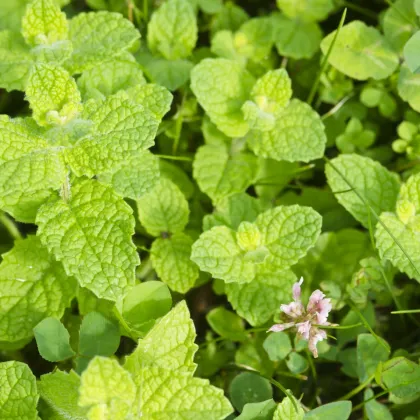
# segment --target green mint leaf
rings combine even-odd
[[[365,410],[368,420],[382,419],[385,420],[393,420],[393,417],[390,411],[386,405],[380,403],[374,399],[372,399],[374,396],[374,391],[370,388],[365,390],[364,394],[365,406]]]
[[[68,25],[66,15],[60,11],[60,9],[54,0],[33,0],[28,6],[22,20],[22,33],[28,45],[33,46],[37,46],[41,44],[51,45],[59,41],[68,40]]]
[[[405,45],[404,50],[404,55],[405,61],[409,69],[415,74],[420,74],[420,55],[418,51],[420,44],[420,30],[411,37]]]
[[[195,186],[183,169],[176,165],[164,159],[159,159],[159,167],[161,175],[162,176],[170,180],[177,185],[184,195],[188,200],[193,197],[195,190]]]
[[[251,403],[245,404],[241,414],[237,417],[237,420],[273,420],[274,411],[276,410],[276,404],[273,399],[269,399],[269,400],[258,403]]]
[[[273,43],[273,33],[272,22],[269,17],[257,17],[247,21],[241,26],[237,32],[233,34],[231,31],[225,30],[217,32],[211,41],[211,51],[221,57],[235,60],[245,65],[248,60],[253,63],[257,63],[261,60],[266,60],[270,54]]]
[[[292,399],[293,397],[298,408],[296,412],[295,406],[292,402],[291,398],[285,397],[280,404],[278,404],[273,416],[273,420],[280,420],[284,419],[293,420],[303,420],[305,416],[305,413],[302,407],[293,395]],[[297,353],[292,353],[297,355]]]
[[[33,64],[33,58],[28,47],[20,33],[6,30],[0,32],[0,87],[1,87],[9,91],[14,90],[19,90],[24,91],[27,79]],[[0,21],[2,21],[2,17],[0,15]]]
[[[73,48],[71,42],[67,40],[59,41],[51,45],[40,45],[32,49],[31,52],[36,62],[41,63],[49,63],[55,65],[62,65],[71,55]]]
[[[140,59],[140,61],[148,71],[152,82],[165,87],[171,91],[174,91],[185,85],[189,79],[191,70],[194,66],[193,62],[183,59],[171,61],[161,58],[150,57],[144,64]]]
[[[328,183],[340,204],[361,223],[367,228],[369,228],[369,219],[374,226],[375,221],[374,216],[371,212],[370,208],[374,210],[378,215],[385,211],[390,211],[394,209],[397,200],[399,189],[399,180],[397,175],[389,171],[378,162],[366,157],[354,154],[341,155],[331,161],[331,165],[326,164],[326,174]],[[351,189],[355,189],[362,199]],[[346,178],[349,184],[344,180],[343,176]],[[336,172],[335,167],[340,173]]]
[[[244,23],[249,20],[249,16],[244,9],[237,5],[231,2],[228,2],[223,5],[223,7],[216,16],[214,16],[211,22],[211,34],[213,35],[220,31],[225,30],[236,31]]]
[[[173,98],[172,94],[165,87],[154,84],[145,84],[141,85],[138,85],[128,90],[128,94],[131,100],[138,104],[142,105],[154,115],[156,119],[161,120],[163,117],[170,109]]]
[[[273,399],[269,399],[269,400],[258,403],[250,403],[244,405],[242,413],[235,419],[240,420],[272,420],[274,412],[276,409],[276,404]]]
[[[147,331],[154,325],[156,320],[168,313],[172,306],[172,298],[168,287],[163,282],[151,280],[137,285],[131,289],[124,299],[122,307],[122,314],[125,320],[136,330]]]
[[[79,286],[77,297],[78,309],[79,309],[80,315],[84,316],[93,311],[99,312],[103,314],[108,315],[112,312],[115,305],[114,302],[107,300],[103,299],[99,299],[95,294],[88,289]]]
[[[408,23],[406,16],[413,16],[415,12],[413,0],[397,0],[393,5],[393,7],[389,7],[384,14],[383,19],[383,26],[384,34],[389,43],[399,52],[402,52],[402,49],[410,38],[413,32],[417,29],[414,23]]]
[[[246,62],[246,58],[240,55],[235,44],[235,39],[234,35],[231,31],[223,30],[216,33],[214,37],[211,40],[211,52],[219,57],[237,61],[243,64],[247,63]]]
[[[399,398],[419,397],[420,389],[420,367],[418,364],[403,357],[395,357],[384,363],[378,375],[380,377],[381,383],[385,385],[386,388],[391,390],[392,394]]]
[[[251,337],[245,342],[241,344],[235,355],[235,363],[245,365],[255,369],[263,375],[268,376],[272,375],[274,371],[274,364],[270,360],[263,346],[264,339],[266,338],[267,334],[266,332],[262,332]]]
[[[193,287],[199,275],[198,267],[190,260],[193,239],[184,233],[177,233],[167,238],[159,238],[154,241],[151,248],[151,259],[153,267],[161,280],[169,286],[173,290],[180,293],[185,293]]]
[[[308,249],[314,245],[320,233],[322,220],[320,215],[311,208],[296,206],[281,206],[267,211],[259,215],[253,225],[248,222],[244,222],[247,226],[244,233],[251,228],[258,241],[244,244],[241,240],[242,229],[240,224],[237,233],[224,226],[217,226],[203,233],[193,245],[191,259],[199,266],[201,270],[210,272],[213,277],[221,279],[227,282],[248,283],[255,278],[257,268],[263,263],[276,269],[282,270],[294,264],[307,253]]]
[[[30,0],[13,0],[6,2],[2,2],[0,6],[0,30],[9,29],[18,32],[21,28],[21,22],[26,10],[28,3],[30,3]],[[69,2],[69,0],[54,0],[54,3],[61,7],[66,6]]]
[[[53,190],[58,190],[66,179],[67,171],[62,156],[62,152],[59,147],[53,147],[44,139],[24,120],[10,119],[6,116],[0,116],[0,207],[10,213],[17,219],[24,222],[33,222],[38,208],[51,194]]]
[[[328,418],[339,418],[342,420],[348,420],[351,414],[352,406],[351,401],[340,401],[326,404],[325,404],[312,410],[305,414],[305,419],[312,420],[320,420]]]
[[[385,79],[392,74],[399,64],[398,56],[390,46],[386,40],[376,28],[367,26],[365,23],[356,20],[342,27],[328,60],[331,65],[346,75],[358,80],[366,80],[370,78],[377,80]],[[330,34],[322,41],[321,46],[322,52],[326,55],[335,36],[335,31]]]
[[[218,202],[215,210],[212,214],[204,216],[203,223],[203,230],[205,231],[210,229],[213,227],[222,225],[230,228],[236,230],[243,221],[254,222],[259,213],[262,211],[262,205],[259,200],[245,193],[238,193],[225,198]]]
[[[197,22],[194,10],[190,2],[186,0],[168,0],[153,14],[148,25],[148,45],[151,51],[160,54],[168,60],[176,60],[189,56],[194,48],[197,40],[198,33]]]
[[[151,235],[158,236],[164,233],[175,233],[182,232],[188,222],[189,212],[188,202],[185,197],[176,185],[171,181],[162,177],[153,190],[148,193],[143,195],[137,202],[140,222]]]
[[[259,159],[258,173],[255,188],[258,197],[264,200],[270,201],[278,197],[280,192],[296,177],[299,170],[299,164],[296,162],[278,161],[271,159]]]
[[[279,9],[281,9],[284,14],[290,18],[296,18],[301,19],[304,21],[321,21],[325,19],[328,15],[333,10],[335,6],[333,0],[277,0],[277,5]]]
[[[273,115],[269,113],[264,111],[256,104],[252,101],[246,101],[241,109],[243,113],[244,120],[248,122],[250,129],[262,131],[268,131],[274,128],[275,123],[275,119]]]
[[[417,174],[410,177],[404,185],[402,186],[396,207],[396,213],[385,212],[381,214],[380,219],[387,229],[380,223],[377,224],[376,235],[376,243],[380,256],[388,260],[401,271],[406,273],[407,275],[420,281],[420,261],[418,251],[418,243],[417,238],[419,230],[420,193],[419,195],[420,175]]]
[[[223,390],[210,385],[208,380],[197,378],[193,378],[185,372],[168,370],[168,368],[146,367],[135,376],[135,380],[140,390],[138,398],[140,402],[137,415],[140,413],[146,417],[155,418],[174,418],[185,419],[190,418],[209,419],[225,419],[233,410],[227,398],[224,397]]]
[[[242,66],[240,63],[225,59],[220,58],[218,59],[205,59],[195,66],[191,73],[191,88],[201,106],[202,106],[213,123],[225,134],[231,137],[242,137],[248,132],[249,128],[248,123],[244,121],[243,115],[241,109],[242,105],[248,98],[255,80]]]
[[[42,375],[37,385],[43,403],[40,407],[40,412],[45,418],[57,420],[85,420],[87,417],[87,409],[78,406],[79,391],[80,383],[80,378],[72,369],[69,373],[57,370],[55,372],[44,375]]]
[[[293,349],[293,347],[288,333],[284,332],[278,332],[269,334],[263,343],[263,347],[267,353],[271,361],[281,361],[285,359]]]
[[[237,245],[235,232],[225,226],[216,226],[200,235],[199,239],[193,244],[191,256],[191,260],[195,262],[201,270],[211,273],[213,277],[221,279],[227,282],[249,283],[255,276],[255,268],[253,263],[244,259],[244,251]]]
[[[90,363],[81,376],[81,382],[79,390],[79,406],[90,408],[88,415],[89,419],[104,418],[102,417],[95,417],[101,412],[105,412],[105,418],[125,419],[131,411],[135,400],[136,388],[130,373],[123,369],[116,360],[113,359],[96,356]]]
[[[1,303],[0,330],[0,341],[14,343],[20,348],[20,342],[30,339],[33,335],[32,329],[45,317],[52,317],[61,318],[75,295],[77,284],[74,278],[67,276],[61,263],[56,261],[41,244],[38,238],[34,236],[29,236],[25,239],[16,241],[13,249],[4,255],[0,268],[0,279],[2,292]]]
[[[262,245],[262,239],[261,234],[258,228],[255,224],[248,222],[244,221],[238,227],[236,236],[237,242],[241,249],[245,251],[254,251]]]
[[[250,19],[243,24],[235,34],[234,39],[235,48],[236,48],[239,54],[253,61],[257,62],[260,60],[265,60],[270,54],[273,43],[273,31],[272,22],[269,17],[259,17]]]
[[[251,92],[251,96],[256,104],[258,105],[261,110],[275,115],[289,104],[289,101],[292,95],[291,79],[285,69],[270,70],[263,76],[257,80]]]
[[[223,1],[221,0],[198,0],[198,4],[201,10],[206,13],[209,14],[213,14],[217,13],[221,11],[223,7]]]
[[[206,319],[211,328],[218,334],[222,337],[234,341],[243,341],[247,339],[247,334],[245,331],[245,326],[243,321],[238,315],[233,312],[228,310],[223,307],[219,307],[212,310],[206,315]]]
[[[103,11],[99,12],[80,13],[70,20],[69,33],[69,37],[73,45],[73,54],[66,64],[69,70],[72,74],[81,72],[109,60],[110,58],[119,56],[122,53],[132,47],[135,42],[140,38],[140,34],[131,22],[123,17],[121,14]]]
[[[280,269],[284,269],[291,266],[304,256],[310,248],[314,246],[321,232],[322,218],[316,211],[309,207],[305,207],[296,205],[290,206],[280,206],[269,210],[259,215],[255,222],[261,234],[261,244],[268,250],[269,254],[266,261],[267,266],[276,267]]]
[[[206,145],[198,148],[193,164],[193,177],[197,182],[201,190],[205,193],[216,203],[228,196],[245,191],[253,182],[256,176],[257,168],[257,159],[251,153],[230,153],[227,146]]]
[[[134,377],[138,377],[145,368],[159,368],[167,370],[171,374],[177,372],[193,375],[196,365],[193,360],[198,347],[194,342],[196,336],[194,324],[190,317],[189,310],[184,300],[173,308],[170,312],[160,319],[144,338],[140,340],[136,349],[131,355],[126,358],[125,368],[132,373]]]
[[[118,348],[120,343],[120,335],[118,323],[110,320],[98,312],[90,312],[84,317],[80,328],[79,339],[79,354],[83,357],[91,358],[95,356],[112,356]]]
[[[81,285],[93,291],[98,297],[114,301],[121,299],[127,290],[134,285],[135,279],[134,271],[139,262],[139,258],[130,237],[134,232],[134,221],[131,208],[109,188],[96,181],[84,180],[71,187],[70,196],[67,200],[60,198],[53,199],[41,207],[37,216],[38,234],[42,242],[53,253],[57,260],[62,261],[67,273],[75,276]]]
[[[119,57],[103,62],[100,66],[96,66],[84,71],[77,81],[78,86],[84,100],[92,99],[104,99],[115,94],[120,91],[139,85],[145,84],[146,82],[139,64],[135,62],[134,57],[129,54],[124,54]]]
[[[157,184],[160,178],[159,163],[159,159],[149,151],[146,150],[137,156],[125,162],[117,169],[113,172],[109,171],[101,174],[96,178],[101,182],[110,185],[119,195],[136,200],[152,190]]]
[[[231,145],[231,139],[219,130],[216,126],[210,119],[206,114],[203,118],[201,127],[205,143],[205,144],[210,145]]]
[[[277,160],[284,160],[292,162],[299,161],[306,162],[320,158],[324,155],[327,138],[325,132],[325,128],[320,117],[309,105],[295,99],[291,101],[290,105],[278,113],[274,126],[271,130],[262,132],[257,130],[253,130],[248,134],[247,139],[249,145],[256,155]]]
[[[57,362],[62,361],[74,356],[75,354],[69,343],[70,337],[69,333],[65,327],[57,318],[50,317],[44,319],[34,327],[33,331],[34,333],[39,353],[44,359],[50,362]]]
[[[398,92],[399,96],[411,106],[415,111],[420,112],[420,74],[413,74],[410,70],[406,65],[401,65],[398,81]]]
[[[0,400],[0,418],[8,419],[37,420],[37,403],[39,398],[37,390],[36,379],[27,365],[23,363],[14,361],[0,363],[0,381],[2,389]]]
[[[86,175],[91,177],[109,170],[113,171],[118,169],[128,160],[144,153],[144,151],[153,145],[159,122],[146,108],[120,96],[112,96],[102,102],[93,100],[86,105],[81,118],[91,122],[89,133],[79,139],[73,148],[68,149],[66,157],[74,172],[79,176]]]
[[[357,365],[358,375],[360,383],[367,381],[369,377],[373,375],[375,372],[379,363],[388,360],[389,354],[382,339],[369,334],[360,334],[357,338]],[[381,339],[381,342],[377,341]]]
[[[60,67],[44,64],[37,64],[33,68],[28,80],[26,91],[27,98],[33,111],[33,116],[37,123],[42,126],[53,125],[64,125],[76,117],[82,109],[80,94],[75,81],[66,70]]]
[[[225,290],[229,301],[237,313],[253,326],[257,326],[262,325],[271,319],[274,314],[278,313],[280,304],[290,301],[290,291],[296,279],[296,275],[290,270],[284,270],[272,272],[264,266],[258,270],[253,281],[245,284],[229,283],[225,285]]]
[[[318,24],[314,22],[306,22],[299,19],[291,19],[284,15],[280,14],[274,14],[272,17],[272,24],[274,29],[274,39],[275,45],[280,55],[293,58],[294,59],[309,59],[318,51],[322,38],[322,32]]]
[[[229,392],[233,404],[238,411],[241,412],[246,404],[251,403],[261,402],[266,400],[272,398],[273,394],[272,388],[268,380],[254,373],[248,372],[243,372],[236,376],[232,381],[229,388]]]

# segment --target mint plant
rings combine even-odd
[[[0,419],[57,420],[203,419],[280,420],[327,419],[414,420],[419,417],[420,380],[418,327],[420,200],[419,146],[420,108],[420,1],[273,0],[256,2],[215,0],[86,0],[11,0],[0,5]]]

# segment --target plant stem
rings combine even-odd
[[[377,393],[379,394],[373,396],[359,404],[352,409],[352,412],[354,412],[362,408],[366,403],[370,401],[378,398],[382,396],[387,394],[388,392],[389,391],[384,391],[380,393]]]
[[[160,158],[169,160],[184,161],[192,161],[193,159],[188,157],[182,156],[174,156],[166,155],[156,154],[154,155]]]
[[[334,47],[341,29],[344,24],[347,12],[347,8],[345,8],[340,21],[339,25],[337,29],[333,40],[322,62],[320,70],[317,76],[309,94],[307,101],[308,104],[311,105],[316,94],[321,77],[325,70],[328,63],[329,57]]]
[[[149,0],[143,0],[143,17],[147,25],[148,19],[149,21],[148,12],[149,6],[148,4]]]
[[[283,57],[281,64],[281,68],[284,69],[286,69],[288,63],[288,59],[287,57]]]
[[[199,344],[199,348],[204,348],[208,346],[209,345],[219,342],[229,340],[229,338],[223,337],[218,337],[211,340],[203,342],[204,343]]]
[[[151,251],[147,248],[140,245],[137,245],[137,249],[140,250],[150,253]]]
[[[179,112],[179,114],[176,119],[175,124],[175,136],[172,151],[173,155],[176,155],[177,153],[183,125],[183,116],[181,112]]]
[[[376,20],[378,19],[378,15],[374,12],[368,9],[353,3],[349,1],[342,0],[341,3],[342,6],[360,13],[365,16]]]
[[[420,309],[416,309],[414,310],[404,310],[392,311],[391,314],[407,314],[420,313]]]
[[[339,399],[338,401],[347,400],[351,398],[357,394],[369,385],[374,378],[375,376],[373,373],[367,380]]]
[[[128,20],[131,22],[133,22],[133,8],[134,8],[132,0],[128,0],[127,12]]]
[[[310,367],[312,375],[315,381],[317,380],[317,374],[313,358],[312,359],[312,354],[308,351],[310,350],[306,350],[306,352],[305,352],[307,357],[308,363]]]
[[[340,330],[351,329],[356,328],[360,326],[363,326],[363,323],[359,323],[347,326],[343,326],[323,325],[313,325],[316,327],[324,329],[336,329]]]
[[[370,325],[366,319],[360,311],[356,306],[354,306],[352,302],[348,301],[347,303],[350,308],[356,313],[361,320],[365,328],[373,335],[380,345],[386,349],[389,354],[391,350],[388,344],[375,333]]]
[[[308,378],[306,375],[294,374],[289,372],[283,371],[276,371],[275,374],[279,376],[289,377],[297,379],[304,381],[308,380]]]
[[[332,108],[328,112],[323,115],[322,115],[321,119],[324,120],[330,117],[340,110],[343,105],[354,96],[354,92],[353,92],[346,96],[342,99]]]
[[[22,239],[22,236],[16,225],[14,221],[7,216],[3,211],[0,211],[0,222],[6,229],[12,238],[16,240],[17,239]]]

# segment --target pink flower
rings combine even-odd
[[[330,298],[325,298],[325,294],[319,290],[315,290],[311,295],[305,310],[300,298],[301,296],[301,286],[303,282],[303,277],[299,281],[294,284],[292,290],[293,302],[281,305],[280,309],[284,314],[284,316],[289,322],[274,325],[267,331],[279,332],[292,327],[296,327],[298,336],[302,339],[308,341],[308,347],[315,358],[318,357],[317,347],[317,343],[327,338],[327,335],[325,331],[316,327],[319,325],[335,325],[329,323],[327,319],[332,307]]]

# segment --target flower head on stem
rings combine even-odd
[[[295,326],[298,335],[302,339],[308,341],[308,347],[315,358],[318,357],[317,347],[317,343],[327,338],[326,332],[318,327],[323,325],[328,326],[334,325],[327,321],[328,315],[332,308],[331,301],[329,298],[325,298],[325,294],[319,290],[315,290],[311,295],[305,310],[301,300],[301,286],[303,282],[303,278],[294,284],[292,289],[293,301],[288,304],[281,304],[280,309],[284,315],[286,322],[274,325],[267,331],[279,332]]]

